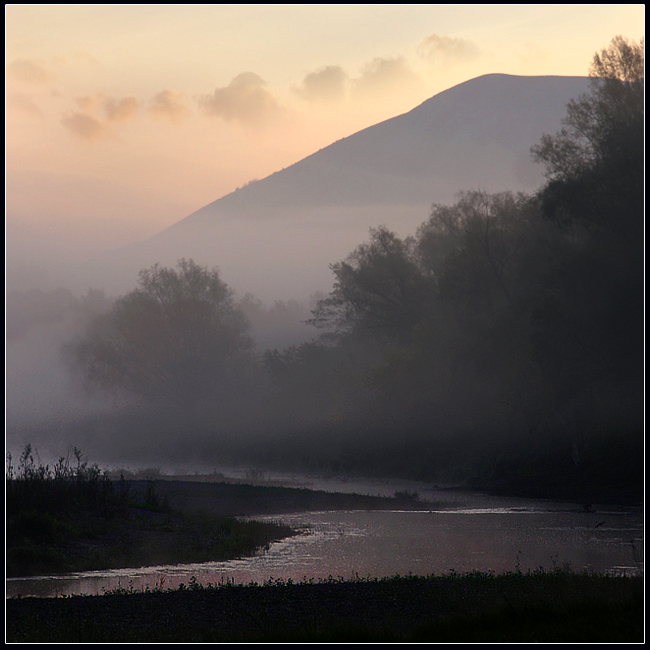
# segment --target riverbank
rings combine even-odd
[[[413,508],[422,507],[415,494],[406,493],[387,498],[276,486],[264,486],[232,482],[205,482],[185,480],[133,480],[102,483],[102,499],[90,505],[78,506],[78,501],[68,495],[69,507],[48,507],[45,499],[36,502],[32,493],[50,495],[58,488],[54,482],[41,481],[18,486],[31,492],[20,508],[12,500],[7,519],[7,578],[107,569],[216,561],[252,556],[257,550],[296,533],[290,527],[276,523],[253,521],[250,517],[312,510]]]
[[[108,519],[97,513],[78,513],[73,517],[55,517],[35,512],[27,512],[21,517],[9,519],[7,523],[7,549],[6,576],[13,577],[59,574],[82,571],[224,560],[252,555],[259,549],[295,533],[290,528],[279,524],[245,521],[224,517],[208,517],[193,513],[159,512],[137,507],[130,507]]]
[[[17,577],[59,574],[82,571],[225,560],[252,555],[259,549],[295,533],[289,526],[268,522],[244,521],[222,513],[207,514],[202,508],[179,509],[170,507],[168,492],[158,493],[149,482],[112,482],[96,477],[62,481],[50,478],[31,477],[7,482],[6,555],[6,577]]]
[[[121,588],[103,595],[48,598],[11,598],[6,601],[6,641],[15,643],[44,642],[92,643],[167,642],[639,642],[643,640],[643,579],[542,570],[531,572],[453,574],[441,576],[346,580],[339,579],[296,583],[274,580],[264,584],[200,584],[192,577],[180,589],[163,591],[162,585],[141,592]],[[345,509],[419,509],[439,505],[420,501],[416,493],[403,490],[392,497],[375,497],[298,488],[230,482],[160,479],[127,482],[131,506],[135,502],[142,506],[125,525],[130,541],[127,545],[141,553],[140,564],[157,564],[156,555],[172,539],[177,552],[185,553],[198,542],[216,539],[214,524],[220,520],[239,525],[258,525],[240,518],[303,511]],[[229,529],[232,557],[243,555],[241,538],[234,527]],[[110,523],[111,536],[93,540],[96,547],[116,538],[121,519],[114,517]],[[149,532],[141,536],[133,532],[145,521]],[[110,491],[118,498],[125,485]],[[284,537],[292,532],[288,529],[275,532]],[[261,542],[258,536],[250,548]]]
[[[194,581],[177,591],[122,592],[107,595],[41,599],[37,598],[9,599],[6,604],[6,641],[12,643],[47,642],[89,643],[210,642],[588,642],[643,642],[644,634],[643,579],[541,571],[497,575],[482,573],[425,577],[403,577],[380,580],[331,581],[295,583],[274,582],[263,585],[200,585]]]
[[[292,487],[259,482],[212,480],[208,477],[193,478],[169,477],[147,480],[132,480],[127,483],[140,494],[149,489],[167,502],[172,509],[184,512],[202,513],[213,516],[238,517],[250,517],[311,511],[353,509],[363,510],[416,509],[423,507],[433,507],[440,504],[421,501],[417,492],[407,490],[397,491],[391,496],[375,496],[349,492],[334,492],[304,487]]]

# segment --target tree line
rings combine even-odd
[[[452,466],[472,465],[468,472],[490,479],[527,473],[530,461],[587,481],[620,481],[643,436],[644,242],[644,45],[617,37],[591,62],[591,91],[569,102],[560,132],[544,136],[530,151],[545,170],[547,182],[534,194],[463,191],[452,205],[433,205],[429,217],[412,236],[401,238],[383,225],[371,230],[368,238],[343,260],[332,264],[333,290],[316,303],[308,322],[321,334],[309,342],[256,354],[244,316],[218,272],[183,259],[175,269],[156,266],[141,272],[137,288],[120,299],[69,347],[70,358],[86,381],[106,389],[126,390],[152,402],[172,402],[181,407],[219,402],[219,394],[235,381],[252,399],[266,403],[265,420],[282,419],[282,437],[291,437],[296,455],[324,453],[332,463],[371,467],[429,477],[444,477]]]

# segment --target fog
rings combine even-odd
[[[119,457],[130,450],[123,447],[124,441],[109,435],[106,441],[97,440],[98,430],[110,430],[114,423],[122,422],[132,408],[140,412],[142,405],[131,396],[119,391],[105,392],[89,387],[76,375],[66,351],[68,345],[84,335],[93,319],[109,310],[113,299],[97,289],[78,296],[66,288],[9,290],[6,295],[6,408],[5,415],[7,448],[14,453],[28,443],[34,444],[44,458],[54,458],[75,445],[109,460],[116,452]],[[237,301],[250,324],[250,332],[259,351],[303,343],[314,336],[314,329],[304,324],[310,313],[308,303],[276,301],[268,306],[251,294],[246,294]],[[156,449],[160,445],[147,443],[145,456],[158,456],[161,460],[175,457],[172,449]],[[230,395],[227,401],[232,402],[225,411],[220,408],[230,425],[241,415],[234,396]],[[156,422],[155,410],[145,408],[146,416]],[[167,436],[177,435],[178,431],[169,430]],[[188,426],[177,421],[176,426]],[[160,418],[165,423],[167,414]]]
[[[597,478],[638,488],[640,472],[631,467],[642,442],[642,249],[636,192],[621,198],[618,184],[589,179],[599,191],[600,229],[591,229],[571,186],[565,191],[571,228],[560,227],[541,171],[519,163],[541,134],[536,107],[546,116],[544,124],[559,126],[567,98],[586,87],[584,78],[523,78],[489,75],[426,102],[416,110],[343,140],[284,170],[207,205],[151,237],[105,250],[61,243],[55,235],[34,239],[9,221],[6,272],[6,447],[13,455],[30,442],[45,463],[76,447],[94,462],[112,465],[245,466],[331,473],[395,476],[452,483],[518,481],[527,474],[558,482]],[[148,286],[138,272],[156,265],[173,270],[182,258],[211,273],[214,268],[225,288],[196,296],[193,282],[175,279]],[[415,147],[418,132],[427,135],[430,146]],[[613,228],[612,205],[621,217]],[[617,160],[606,174],[620,173]]]

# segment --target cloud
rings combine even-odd
[[[62,118],[61,122],[72,134],[82,140],[89,141],[99,140],[109,134],[103,122],[95,116],[80,112],[75,112],[68,114]]]
[[[436,64],[453,64],[467,61],[476,58],[480,53],[478,46],[472,41],[456,37],[444,36],[440,36],[436,34],[431,34],[424,39],[419,45],[417,50],[419,55],[426,60]]]
[[[77,97],[75,101],[77,105],[82,111],[87,112],[93,112],[97,110],[105,100],[106,96],[101,93],[95,93],[97,94],[87,96]]]
[[[228,121],[237,121],[243,124],[255,126],[261,126],[278,116],[282,110],[274,95],[267,89],[264,80],[256,74],[251,72],[244,72],[235,77],[228,86],[215,89],[213,94],[199,97],[198,101],[207,114],[217,116]]]
[[[30,116],[43,117],[43,113],[29,95],[19,93],[7,97],[7,108]]]
[[[76,98],[76,102],[79,108],[85,113],[94,113],[98,111],[102,111],[107,122],[112,123],[120,123],[128,121],[135,118],[139,106],[139,102],[137,98],[133,96],[128,96],[118,99],[113,98],[100,93]]]
[[[300,86],[293,90],[299,96],[310,101],[319,101],[328,102],[337,101],[343,99],[347,91],[348,80],[348,76],[340,66],[333,65],[320,68],[320,69],[310,73],[305,76]]]
[[[115,122],[122,123],[134,119],[137,113],[139,102],[137,98],[133,96],[127,96],[120,99],[107,98],[104,103],[103,107],[106,117],[109,122]]]
[[[139,105],[139,100],[133,96],[127,96],[118,99],[107,96],[102,93],[97,93],[92,95],[77,97],[75,101],[80,110],[68,113],[62,118],[61,122],[73,135],[82,140],[89,141],[95,141],[109,136],[111,132],[108,125],[124,123],[135,118]]]
[[[355,91],[364,94],[375,94],[398,90],[403,91],[413,89],[420,85],[421,81],[411,70],[403,57],[387,58],[378,57],[374,59],[363,67],[360,76],[353,81]]]
[[[188,108],[185,102],[185,98],[184,94],[178,91],[166,89],[156,94],[151,100],[149,104],[148,110],[153,117],[157,119],[166,119],[175,124],[179,124],[184,118],[188,112]]]
[[[9,74],[16,80],[31,84],[42,84],[46,83],[54,78],[54,74],[49,71],[44,65],[37,61],[28,59],[15,59],[8,67]]]

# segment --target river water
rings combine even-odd
[[[568,567],[575,571],[633,575],[643,572],[643,513],[639,510],[604,508],[585,513],[579,506],[544,501],[493,497],[411,485],[407,489],[416,487],[423,505],[418,511],[330,511],[298,513],[255,519],[285,522],[300,531],[299,535],[273,544],[253,557],[225,562],[149,567],[6,580],[6,597],[25,596],[94,595],[117,589],[135,590],[176,588],[195,580],[202,584],[266,582],[271,580],[388,577],[396,575],[423,575],[473,571],[522,571]],[[309,484],[312,488],[366,494],[393,495],[396,484],[321,482]]]

